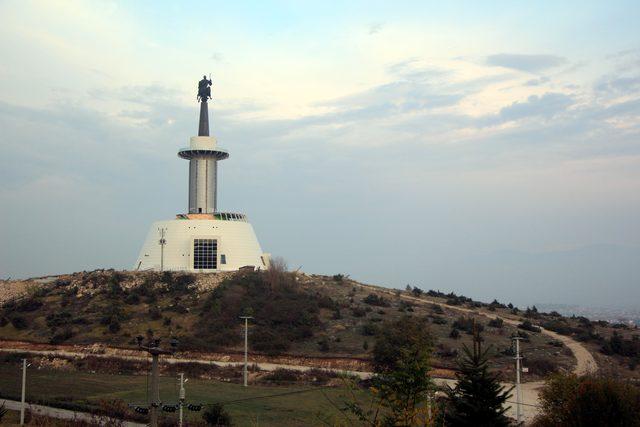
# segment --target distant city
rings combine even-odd
[[[600,307],[595,307],[564,304],[535,304],[539,311],[547,312],[556,311],[565,316],[583,316],[592,320],[604,320],[613,323],[622,323],[634,326],[640,326],[640,308]]]

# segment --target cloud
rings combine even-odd
[[[546,93],[541,96],[534,95],[529,96],[526,102],[515,102],[508,106],[501,109],[498,116],[505,121],[510,121],[534,117],[542,117],[548,119],[563,112],[574,103],[572,97],[561,93]]]
[[[640,91],[640,76],[628,76],[624,77],[614,76],[610,76],[601,80],[593,86],[596,92],[614,95],[628,95]]]
[[[523,84],[526,86],[539,86],[547,83],[550,81],[550,77],[543,76],[542,77],[534,79],[529,80]]]
[[[369,25],[368,30],[368,34],[371,35],[378,33],[383,29],[384,25],[384,23],[378,22],[377,23],[373,23]]]
[[[518,54],[508,54],[504,53],[500,54],[491,55],[486,58],[486,64],[493,66],[497,66],[533,73],[537,73],[566,63],[567,62],[566,58],[560,56],[539,54],[540,55]]]

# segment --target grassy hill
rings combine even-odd
[[[457,307],[490,310],[515,317],[511,309],[498,303],[484,304],[459,296],[432,291],[425,293],[418,290],[392,290],[364,285],[341,275],[325,276],[280,271],[201,274],[142,272],[122,272],[107,270],[65,275],[46,283],[34,281],[26,286],[27,292],[22,297],[7,300],[0,310],[0,339],[40,343],[88,345],[99,343],[122,348],[136,348],[135,337],[152,331],[159,336],[179,338],[181,351],[236,352],[242,350],[243,338],[239,316],[248,314],[254,317],[250,333],[250,351],[257,355],[288,357],[292,362],[301,357],[369,359],[377,332],[389,321],[404,316],[426,317],[437,342],[434,352],[434,366],[451,369],[462,344],[470,342],[470,331],[474,323],[483,330],[484,339],[496,349],[492,363],[495,368],[509,373],[513,364],[510,336],[516,332],[516,328],[474,313],[460,312]],[[533,328],[525,332],[527,340],[523,347],[531,373],[530,378],[536,378],[558,369],[569,370],[574,362],[570,352]]]

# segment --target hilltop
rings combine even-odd
[[[510,375],[513,363],[510,336],[517,331],[527,339],[523,347],[530,371],[528,378],[535,379],[557,370],[569,371],[575,363],[571,351],[560,342],[541,333],[531,322],[571,322],[564,318],[540,314],[532,310],[523,313],[497,302],[486,304],[453,294],[446,295],[436,291],[423,292],[419,289],[395,290],[362,284],[342,275],[327,276],[279,271],[201,274],[142,272],[122,272],[110,270],[100,270],[27,281],[6,282],[1,285],[6,296],[0,312],[0,339],[58,346],[74,345],[81,348],[99,345],[121,349],[136,349],[135,337],[152,331],[159,336],[179,338],[182,353],[240,354],[243,342],[238,315],[249,314],[255,317],[250,334],[250,351],[263,360],[286,360],[292,363],[307,359],[342,361],[348,367],[366,370],[376,333],[389,321],[405,316],[427,317],[437,343],[434,349],[434,366],[442,370],[453,369],[459,349],[471,340],[469,334],[474,323],[482,329],[485,340],[494,347],[493,367]],[[518,328],[499,319],[489,319],[481,311],[523,320],[522,328]],[[20,289],[16,296],[8,291]]]

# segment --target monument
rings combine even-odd
[[[198,136],[191,137],[189,147],[178,150],[178,156],[189,161],[189,174],[188,213],[176,215],[176,219],[153,223],[134,266],[134,270],[158,270],[200,272],[233,271],[246,266],[258,268],[267,268],[270,260],[269,254],[263,253],[252,227],[244,213],[230,212],[218,212],[217,207],[217,187],[218,161],[229,158],[229,152],[217,145],[217,140],[209,134],[208,102],[211,98],[212,80],[204,75],[198,84],[197,100],[200,104],[200,112]]]

